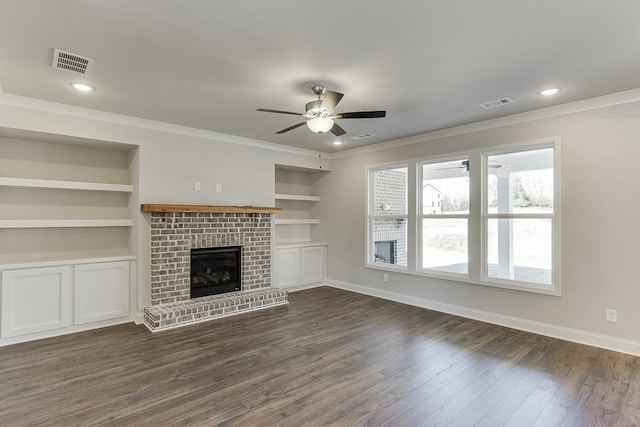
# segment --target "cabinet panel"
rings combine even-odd
[[[324,247],[303,247],[301,250],[301,283],[304,284],[316,283],[324,280]]]
[[[75,324],[83,324],[103,320],[129,316],[129,262],[111,262],[109,263],[100,263],[79,265],[75,267]]]
[[[68,327],[72,322],[72,312],[71,308],[72,296],[71,267],[66,266],[62,267],[37,268],[2,271],[2,338]]]
[[[300,252],[298,248],[292,248],[290,249],[279,249],[274,251],[273,264],[274,272],[274,285],[282,287],[293,286],[297,285],[299,282],[299,256]]]

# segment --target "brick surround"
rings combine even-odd
[[[272,214],[263,213],[151,212],[151,307],[145,308],[145,324],[152,330],[162,329],[256,309],[287,303],[286,292],[271,287],[271,244]],[[217,247],[222,246],[242,246],[242,270],[241,291],[190,300],[190,252],[192,248]]]

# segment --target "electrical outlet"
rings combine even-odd
[[[385,273],[384,275],[383,273],[383,280],[384,282],[388,282],[389,280],[389,275]]]
[[[201,186],[200,182],[195,182],[194,185],[194,189],[195,191],[199,191],[201,190]]]
[[[216,183],[215,190],[216,188],[216,192],[222,192],[222,184],[220,183]]]
[[[611,309],[607,309],[606,312],[606,320],[610,322],[617,322],[617,310]]]

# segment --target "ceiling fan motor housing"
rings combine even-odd
[[[326,112],[326,108],[321,107],[322,101],[323,100],[315,100],[310,102],[309,102],[305,105],[306,115],[310,117],[314,117],[321,114],[321,113]]]

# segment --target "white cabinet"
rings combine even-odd
[[[83,264],[75,267],[75,324],[81,324],[129,316],[129,262],[111,262],[109,263]]]
[[[300,284],[309,284],[321,282],[324,280],[324,272],[325,268],[324,257],[324,246],[316,246],[314,247],[304,247],[300,248]]]
[[[273,262],[274,272],[274,285],[278,287],[289,287],[298,285],[300,281],[299,267],[300,263],[300,252],[299,248],[275,249]]]
[[[130,314],[130,267],[131,259],[103,258],[101,262],[88,262],[88,260],[78,260],[72,263],[43,267],[17,267],[2,270],[1,296],[1,341],[8,338],[27,336],[34,338],[57,335],[93,327],[91,323],[100,326],[128,321]]]
[[[273,262],[274,270],[274,286],[282,288],[287,288],[313,284],[323,282],[325,277],[325,249],[324,245],[308,245],[296,246],[286,245],[288,246],[276,248],[274,252]]]
[[[2,271],[2,338],[10,337],[68,327],[72,324],[72,270],[70,266],[58,266],[60,267],[37,268]]]

